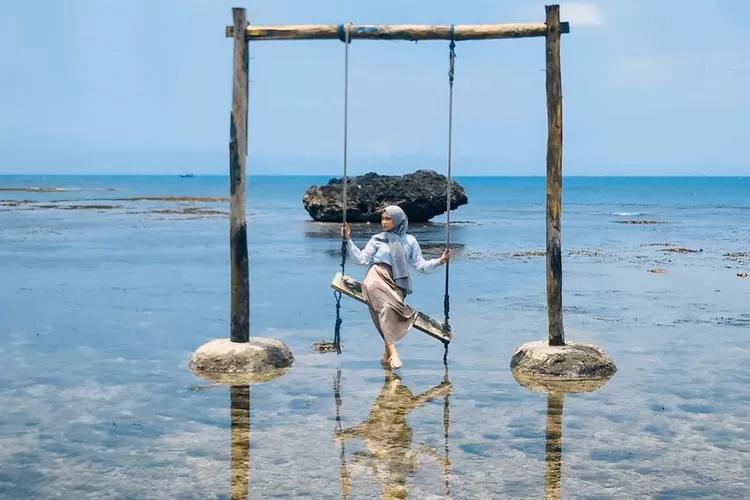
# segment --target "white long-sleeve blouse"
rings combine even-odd
[[[392,265],[389,243],[377,240],[373,237],[369,241],[363,250],[360,250],[350,238],[347,243],[347,252],[348,256],[361,265],[369,265],[377,263]],[[440,258],[436,258],[427,260],[423,257],[420,245],[414,236],[405,233],[401,238],[401,242],[404,248],[409,264],[413,266],[417,271],[425,273],[441,265]]]

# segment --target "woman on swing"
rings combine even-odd
[[[402,364],[395,346],[396,342],[405,336],[417,318],[417,311],[404,303],[405,298],[412,290],[408,266],[410,263],[418,272],[427,272],[447,262],[450,258],[450,250],[446,249],[440,258],[424,260],[419,243],[414,236],[407,234],[408,218],[400,207],[392,205],[385,208],[381,214],[381,224],[384,231],[373,236],[362,251],[350,240],[351,232],[347,223],[342,226],[342,235],[347,245],[347,255],[361,265],[370,265],[362,285],[363,295],[367,301],[370,314],[375,326],[385,343],[385,352],[380,362],[394,370],[401,368]]]

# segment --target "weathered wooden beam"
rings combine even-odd
[[[546,6],[546,24],[548,28],[546,39],[546,80],[548,131],[546,162],[546,289],[548,324],[548,339],[550,346],[564,346],[564,333],[562,311],[562,265],[561,242],[561,202],[562,180],[562,145],[563,137],[560,44],[561,39],[559,17],[559,6]]]
[[[408,41],[429,40],[451,40],[450,25],[349,25],[349,40],[404,40]],[[325,40],[338,39],[343,41],[343,25],[298,25],[254,26],[250,25],[245,29],[247,40]],[[548,30],[546,23],[515,23],[511,24],[462,25],[455,25],[453,39],[457,41],[537,37],[545,37]],[[561,33],[569,33],[569,24],[560,22]],[[234,30],[233,26],[226,26],[226,37],[233,37]]]
[[[249,342],[249,271],[246,220],[246,173],[248,90],[248,42],[242,35],[247,25],[245,8],[233,8],[234,29],[237,34],[234,38],[233,83],[232,108],[230,122],[229,164],[230,190],[230,257],[231,279],[231,342]]]
[[[445,330],[443,324],[439,321],[432,318],[419,311],[414,326],[414,328],[427,334],[445,343],[450,343],[451,339],[451,333]],[[341,273],[337,273],[334,277],[330,287],[362,303],[368,304],[363,294],[360,282]]]

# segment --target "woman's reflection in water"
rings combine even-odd
[[[449,465],[447,458],[426,445],[421,445],[412,451],[413,432],[406,420],[410,412],[437,398],[450,396],[452,386],[446,375],[441,383],[420,395],[416,396],[403,384],[398,376],[384,369],[384,386],[373,405],[367,420],[354,427],[336,432],[336,441],[362,437],[367,451],[354,453],[353,463],[363,463],[369,471],[379,478],[384,487],[383,499],[400,499],[407,498],[406,480],[408,476],[418,469],[418,457],[422,455],[434,458],[446,469]]]

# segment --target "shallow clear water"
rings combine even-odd
[[[390,380],[377,361],[383,348],[363,306],[347,299],[342,304],[344,354],[319,354],[309,349],[313,341],[332,338],[335,312],[330,280],[339,265],[337,227],[310,222],[300,202],[305,188],[328,178],[250,178],[248,197],[251,280],[251,334],[283,340],[295,354],[294,366],[284,377],[250,388],[249,468],[236,453],[234,491],[241,491],[246,477],[249,498],[341,498],[343,488],[351,499],[409,494],[409,498],[598,498],[747,498],[750,461],[750,349],[750,279],[736,276],[750,270],[750,178],[638,179],[565,179],[563,215],[565,338],[597,344],[613,356],[619,371],[606,385],[592,393],[565,395],[562,412],[560,478],[555,479],[554,429],[548,430],[548,396],[519,386],[507,366],[517,345],[545,337],[544,257],[512,254],[544,249],[544,180],[523,178],[457,179],[466,187],[470,203],[453,213],[452,239],[460,248],[451,264],[451,320],[456,334],[449,351],[449,389],[444,386],[443,345],[415,330],[401,343],[400,383]],[[220,214],[158,212],[188,206],[226,212],[226,202],[128,201],[115,198],[178,196],[225,197],[227,178],[117,177],[0,177],[0,498],[231,498],[232,444],[230,401],[242,402],[241,391],[207,385],[186,367],[192,352],[205,341],[229,335],[228,221]],[[414,277],[413,305],[431,315],[442,317],[443,267],[431,275]],[[443,217],[412,230],[429,252],[444,239]],[[341,426],[353,436],[337,441],[335,382],[339,378]],[[394,421],[392,433],[364,424],[372,413]],[[19,187],[55,187],[81,190],[54,192],[1,191]],[[651,225],[618,224],[632,219],[668,222]],[[664,243],[702,252],[673,254]],[[121,208],[61,209],[88,203]],[[361,278],[365,269],[348,264],[348,274]],[[242,449],[244,435],[235,428],[235,450]],[[437,393],[434,400],[415,402],[412,396]],[[552,397],[552,424],[561,398]],[[444,437],[447,394],[449,435]]]

